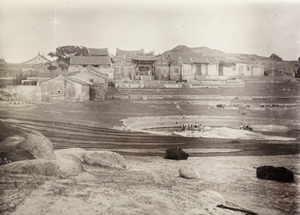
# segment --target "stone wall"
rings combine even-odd
[[[41,90],[40,86],[33,86],[27,85],[29,86],[23,85],[18,85],[16,86],[7,86],[3,88],[0,89],[0,91],[11,95],[11,97],[9,97],[13,100],[30,101],[41,101]]]

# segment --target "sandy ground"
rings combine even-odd
[[[167,160],[160,157],[134,157],[126,156],[127,170],[122,170],[97,168],[90,167],[78,176],[65,179],[55,178],[42,178],[30,176],[20,175],[18,180],[25,179],[39,182],[35,189],[30,193],[22,186],[14,196],[9,195],[9,189],[7,189],[5,198],[11,198],[10,204],[16,204],[16,196],[28,195],[26,199],[18,206],[14,212],[4,214],[22,215],[55,214],[246,214],[216,207],[219,203],[236,208],[249,210],[259,214],[279,215],[300,213],[299,204],[299,175],[295,175],[295,183],[287,184],[257,179],[255,167],[262,165],[280,165],[285,162],[285,166],[296,172],[300,170],[300,156],[276,156],[258,157],[254,156],[232,157],[191,157],[187,160],[181,161]],[[187,167],[192,167],[200,173],[200,179],[194,179],[190,180],[179,177],[178,169]],[[1,181],[11,178],[10,176],[2,176]],[[14,185],[18,186],[17,180]]]
[[[265,156],[220,156],[190,157],[185,161],[164,160],[162,156],[125,156],[127,166],[126,170],[87,168],[85,172],[75,177],[65,178],[46,177],[31,175],[0,175],[0,214],[30,215],[45,214],[190,214],[246,214],[215,207],[220,203],[231,207],[248,209],[261,215],[275,215],[300,214],[299,186],[300,160],[300,154],[295,155]],[[11,103],[3,102],[0,106],[0,117],[26,120],[44,121],[50,124],[61,123],[71,123],[83,126],[90,125],[102,128],[111,128],[115,126],[125,126],[121,120],[131,117],[183,115],[229,116],[238,120],[234,122],[238,127],[242,120],[254,119],[264,124],[271,123],[288,124],[293,120],[299,124],[300,115],[299,108],[299,102],[298,97],[292,100],[298,105],[287,108],[259,108],[249,100],[250,108],[241,107],[229,109],[220,109],[206,105],[174,104],[166,104],[158,102],[123,100],[107,100],[99,102],[91,102],[70,104],[26,103]],[[232,89],[202,89],[193,93],[198,94],[245,96],[264,96],[275,95],[283,97],[299,96],[300,83],[289,86],[291,91],[282,90],[288,85],[270,83],[262,85],[252,83],[240,90]],[[288,184],[256,179],[256,167],[264,165],[283,166],[295,172],[295,183]],[[189,180],[179,177],[179,168],[192,167],[200,173],[200,179]],[[232,149],[224,149],[221,145],[214,149],[198,148],[198,152],[213,152]],[[49,136],[58,132],[54,128],[52,132],[48,131]],[[71,148],[75,143],[64,143]],[[150,149],[162,151],[158,143],[157,148]],[[64,131],[66,136],[75,134]],[[134,150],[120,147],[120,150]],[[137,151],[151,150],[138,148]],[[273,102],[273,98],[269,98],[269,102]],[[94,145],[98,141],[95,136]],[[46,129],[41,125],[40,130]]]

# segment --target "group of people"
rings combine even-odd
[[[252,131],[252,127],[250,125],[246,124],[247,125],[240,125],[240,129],[243,130],[245,130]]]
[[[204,126],[199,123],[193,123],[195,124],[189,123],[183,123],[181,127],[182,131],[190,130],[193,131],[202,131],[204,130]]]

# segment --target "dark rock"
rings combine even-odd
[[[289,170],[284,167],[263,166],[262,166],[260,167],[258,167],[256,172],[257,178],[261,179],[272,180],[280,182],[294,182],[294,176],[293,172]]]
[[[179,147],[172,147],[168,149],[167,148],[166,153],[164,158],[168,159],[181,160],[186,160],[189,156],[189,154],[185,152]]]

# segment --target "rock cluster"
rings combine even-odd
[[[89,151],[79,148],[75,148],[53,151],[53,146],[50,140],[40,133],[32,130],[15,127],[0,121],[0,159],[1,163],[0,168],[0,174],[11,173],[34,174],[49,176],[66,177],[75,176],[82,172],[90,166],[117,168],[126,168],[126,163],[124,158],[120,155],[116,153],[108,151]]]

